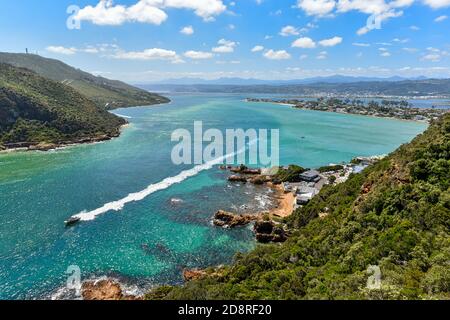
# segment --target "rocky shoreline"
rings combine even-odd
[[[102,142],[111,140],[120,136],[123,129],[129,126],[129,123],[126,123],[119,128],[115,133],[109,134],[99,135],[95,137],[89,137],[81,138],[73,140],[63,141],[56,143],[49,143],[43,142],[39,143],[29,142],[11,143],[3,145],[0,145],[0,153],[7,153],[23,151],[40,151],[44,152],[85,144],[90,144]]]

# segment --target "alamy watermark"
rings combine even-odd
[[[81,279],[81,270],[79,266],[75,265],[70,265],[66,271],[66,275],[67,273],[68,275],[66,283],[66,289],[75,291],[76,296],[81,296],[81,286],[82,288]]]
[[[211,163],[220,164],[238,164],[257,165],[268,168],[274,168],[279,166],[279,137],[279,129],[226,129],[224,133],[220,129],[211,128],[203,131],[203,121],[195,121],[193,133],[186,129],[178,129],[173,132],[171,136],[171,141],[177,143],[172,150],[171,157],[173,164],[178,165],[199,165]]]

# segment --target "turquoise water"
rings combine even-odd
[[[205,128],[253,128],[280,129],[280,155],[282,164],[296,163],[308,167],[313,167],[350,160],[354,157],[388,153],[424,130],[426,126],[420,123],[309,111],[295,110],[287,106],[243,102],[244,96],[210,95],[175,95],[170,105],[124,109],[113,111],[127,117],[131,124],[119,138],[103,143],[72,147],[47,153],[37,152],[0,154],[0,299],[28,299],[49,297],[65,284],[68,265],[79,265],[84,278],[109,275],[144,288],[155,284],[180,282],[182,268],[201,267],[231,262],[235,252],[251,250],[255,245],[250,228],[227,230],[215,228],[211,225],[211,216],[219,209],[246,212],[245,205],[249,203],[255,212],[267,206],[269,190],[250,186],[230,186],[226,181],[226,174],[216,168],[204,171],[166,189],[154,193],[142,200],[128,203],[120,211],[111,211],[69,229],[64,228],[63,221],[75,214],[96,209],[179,173],[193,166],[176,166],[171,163],[170,157],[173,144],[170,140],[171,131],[178,128],[192,129],[194,120],[203,120]],[[183,202],[172,202],[178,198]]]

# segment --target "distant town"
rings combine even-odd
[[[434,119],[438,118],[449,111],[448,109],[434,108],[417,108],[413,106],[406,100],[393,100],[369,101],[369,102],[358,99],[319,98],[315,100],[283,99],[249,98],[245,101],[252,102],[260,102],[284,104],[292,105],[295,108],[300,109],[340,113],[360,115],[408,120],[429,122]]]

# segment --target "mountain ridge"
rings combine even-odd
[[[99,107],[110,110],[116,108],[160,104],[171,101],[165,97],[132,86],[117,80],[112,80],[96,76],[70,66],[59,60],[46,58],[35,54],[28,54],[0,52],[0,63],[5,63],[18,67],[28,69],[44,77],[64,84],[70,86],[96,103]]]
[[[120,132],[120,128],[126,121],[99,107],[92,101],[71,87],[43,77],[25,68],[18,68],[8,64],[0,63],[0,149],[23,147],[45,150],[66,144],[91,142],[105,140],[118,136]]]

